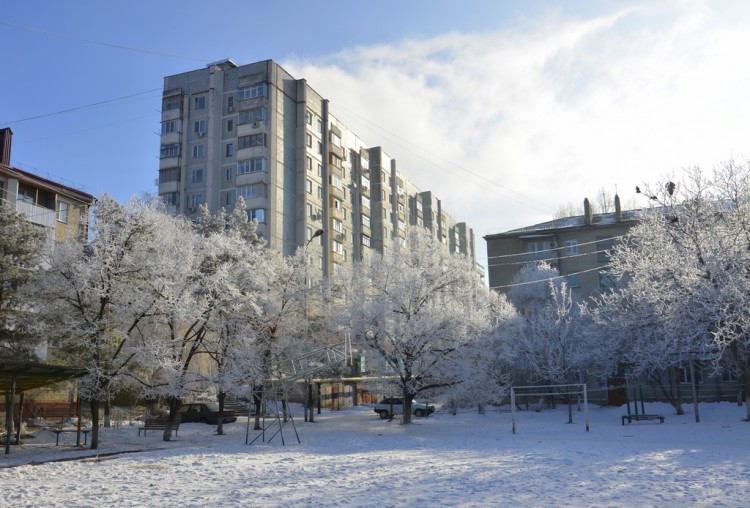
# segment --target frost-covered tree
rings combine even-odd
[[[345,316],[353,341],[376,353],[390,367],[390,372],[404,399],[404,423],[411,423],[411,400],[422,391],[449,387],[461,381],[460,360],[468,346],[492,326],[491,306],[484,303],[488,296],[488,290],[482,286],[471,261],[464,257],[450,254],[444,246],[420,228],[410,230],[405,245],[393,244],[384,255],[373,254],[354,264],[351,277],[341,282],[346,298]]]
[[[512,286],[508,293],[508,299],[518,310],[522,314],[527,317],[532,315],[547,304],[549,297],[549,283],[560,284],[559,271],[544,261],[525,263],[513,279]]]
[[[524,322],[504,295],[491,291],[487,298],[476,303],[490,306],[489,313],[492,323],[488,331],[477,336],[475,340],[467,344],[464,351],[458,359],[456,368],[460,370],[461,382],[447,388],[445,392],[450,412],[455,415],[459,407],[476,406],[478,411],[482,414],[487,404],[498,403],[507,395],[512,384],[516,350],[514,346],[523,330]]]
[[[153,311],[155,300],[142,289],[156,274],[153,267],[167,266],[159,259],[172,254],[160,247],[163,231],[175,230],[175,220],[167,217],[157,207],[135,200],[123,206],[104,194],[93,207],[92,240],[89,244],[72,243],[58,244],[45,263],[44,277],[37,278],[33,290],[36,297],[38,313],[34,318],[44,325],[51,344],[51,354],[71,365],[83,367],[89,374],[82,380],[80,395],[91,402],[93,425],[91,448],[98,448],[99,409],[127,384],[136,365],[136,342],[132,337]]]
[[[248,317],[256,312],[258,293],[267,291],[266,271],[264,252],[259,252],[263,243],[256,234],[257,222],[248,220],[244,200],[240,198],[231,214],[227,214],[223,208],[214,215],[210,214],[206,206],[201,206],[201,214],[197,229],[201,236],[218,247],[215,256],[228,265],[226,272],[230,277],[224,280],[226,301],[211,316],[206,326],[211,333],[202,347],[212,362],[207,374],[207,380],[215,390],[219,407],[219,415],[223,415],[225,399],[228,393],[241,391],[257,361],[252,347],[255,339]],[[220,416],[217,427],[217,434],[223,434],[223,420]]]
[[[212,344],[218,337],[222,312],[232,315],[242,307],[243,295],[236,277],[247,257],[247,244],[240,234],[231,234],[221,228],[213,229],[190,225],[183,221],[181,226],[163,232],[161,246],[171,256],[164,259],[164,269],[155,271],[144,290],[147,297],[153,299],[155,310],[151,315],[148,329],[143,333],[139,361],[149,373],[143,394],[149,398],[163,397],[169,407],[168,424],[164,432],[164,440],[171,440],[171,430],[184,397],[200,386],[205,386],[207,379],[197,364],[199,359],[208,352],[217,353]]]
[[[253,308],[246,316],[249,337],[253,339],[251,346],[255,362],[245,366],[247,379],[252,382],[256,409],[255,416],[255,428],[260,429],[261,401],[264,396],[262,392],[270,387],[271,382],[284,383],[284,374],[289,372],[292,358],[301,354],[310,348],[305,328],[308,323],[306,305],[318,307],[312,299],[316,298],[316,293],[308,291],[304,280],[305,268],[305,249],[300,249],[292,256],[285,258],[274,251],[266,249],[263,253],[263,282],[264,290],[257,293]],[[288,390],[290,386],[277,385],[277,389]]]
[[[33,310],[33,295],[22,291],[23,287],[37,275],[37,269],[46,244],[44,233],[33,225],[23,216],[12,210],[0,199],[0,361],[20,361],[36,359],[35,349],[41,343],[41,335],[33,332],[34,319],[27,319]]]
[[[747,394],[750,387],[750,270],[750,163],[730,160],[715,169],[709,178],[698,167],[687,170],[681,182],[668,181],[643,191],[655,205],[630,232],[630,240],[617,247],[611,259],[612,273],[628,282],[618,293],[605,297],[600,304],[607,310],[610,321],[632,326],[633,332],[621,337],[624,359],[637,373],[657,368],[683,367],[696,360],[714,365],[714,372],[729,368],[741,374]],[[750,421],[750,405],[746,415]]]

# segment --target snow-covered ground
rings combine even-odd
[[[297,443],[292,425],[284,427],[285,447],[277,436],[269,443],[245,444],[246,424],[239,422],[228,425],[228,436],[214,436],[214,427],[201,424],[184,424],[173,442],[162,442],[160,432],[138,437],[136,426],[102,430],[100,450],[74,449],[74,435],[61,437],[68,444],[54,447],[54,435],[46,430],[0,458],[0,506],[67,507],[102,506],[431,506],[681,506],[750,506],[750,423],[742,421],[745,409],[731,403],[700,405],[701,423],[695,423],[692,412],[678,418],[668,405],[648,404],[647,412],[665,414],[666,423],[643,422],[622,426],[620,418],[625,408],[590,408],[590,432],[585,432],[582,413],[574,413],[575,424],[567,424],[567,409],[518,412],[517,433],[513,435],[509,411],[490,411],[485,416],[466,411],[455,417],[441,412],[408,426],[379,419],[369,406],[322,412],[313,424],[302,422],[301,414],[294,417],[301,444]]]

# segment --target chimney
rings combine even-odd
[[[616,222],[621,222],[622,220],[622,213],[620,200],[619,195],[616,194],[614,198],[615,206],[615,218]]]
[[[584,224],[587,225],[591,225],[593,221],[593,216],[591,207],[588,198],[584,198]]]
[[[0,130],[0,164],[3,164],[10,167],[10,160],[12,137],[12,130],[7,127]]]

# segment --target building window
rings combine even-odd
[[[404,204],[398,203],[398,212],[402,214],[405,212]]]
[[[309,171],[311,171],[312,167],[312,160],[309,156],[307,157],[306,158],[306,169]]]
[[[202,169],[193,169],[191,173],[191,183],[199,183],[203,181],[204,170]]]
[[[334,239],[332,243],[333,247],[333,251],[341,255],[344,255],[344,248],[343,244],[335,240]]]
[[[261,208],[253,209],[247,211],[248,220],[255,220],[259,223],[265,223],[265,209]]]
[[[369,247],[371,246],[371,238],[368,236],[363,234],[361,237],[362,243],[362,245]]]
[[[319,140],[317,143],[318,150],[318,154],[322,155],[323,153],[323,146],[321,142]]]
[[[581,288],[583,283],[582,278],[582,273],[570,273],[566,275],[567,283],[568,287],[572,289],[573,288]]]
[[[344,189],[343,188],[343,183],[341,179],[337,176],[335,175],[331,175],[330,178],[330,182],[332,186],[340,190]]]
[[[305,113],[305,120],[306,124],[311,125],[312,125],[313,114],[308,110]]]
[[[232,112],[234,109],[234,97],[232,96],[228,96],[227,99],[227,110],[228,112]]]
[[[362,176],[361,179],[361,186],[363,191],[365,191],[369,190],[370,186],[370,180],[364,176]]]
[[[230,167],[226,168],[225,169],[225,181],[229,182],[234,180],[234,168]]]
[[[267,94],[267,87],[265,83],[262,83],[250,86],[241,88],[238,89],[238,100],[245,100],[254,98],[259,97],[265,97]]]
[[[252,199],[260,196],[260,184],[252,184],[250,185],[241,186],[237,187],[237,196],[246,199]]]
[[[341,210],[342,206],[342,204],[340,200],[336,198],[334,198],[333,201],[333,207],[338,210]]]
[[[70,204],[63,201],[57,201],[57,220],[64,223],[68,223],[69,214],[69,210]]]
[[[362,225],[367,227],[369,228],[371,227],[371,223],[370,218],[369,216],[363,214],[362,217]]]
[[[180,168],[169,168],[160,170],[159,175],[159,183],[165,183],[173,181],[180,181]]]
[[[252,158],[248,159],[242,160],[237,163],[237,173],[241,174],[257,172],[262,172],[266,170],[266,158]]]
[[[180,109],[182,105],[182,96],[176,96],[168,97],[163,99],[162,111],[174,109]]]
[[[165,205],[175,206],[179,206],[179,192],[172,192],[170,193],[160,194],[160,198]]]
[[[320,177],[322,177],[323,173],[322,164],[318,163],[317,166],[317,175]]]
[[[340,147],[341,147],[341,137],[331,131],[331,141],[335,146]]]
[[[264,121],[267,117],[267,112],[265,108],[261,107],[248,110],[240,111],[238,115],[238,124],[241,125],[256,122]]]
[[[306,180],[306,192],[310,194],[312,194],[312,191],[313,185],[311,180]]]
[[[343,224],[340,220],[334,218],[333,221],[333,229],[338,232],[343,234],[344,233],[345,233],[344,229]]]
[[[577,240],[566,240],[564,244],[565,246],[565,254],[568,255],[574,255],[578,253],[577,244]]]
[[[204,144],[200,144],[198,145],[194,145],[193,148],[193,157],[196,158],[201,158],[205,157],[205,146]]]
[[[205,109],[206,105],[206,98],[205,96],[202,96],[198,97],[194,97],[193,100],[193,109],[196,110],[201,110]]]
[[[371,206],[370,200],[369,198],[365,196],[361,196],[361,202],[362,206],[369,209]]]
[[[531,253],[549,251],[553,247],[553,243],[548,241],[542,242],[530,242],[528,245],[528,252]]]
[[[179,132],[178,128],[179,126],[179,120],[170,120],[162,122],[161,127],[161,135],[172,133]]]
[[[323,189],[319,184],[317,187],[317,195],[318,199],[323,199]]]
[[[160,158],[165,158],[178,157],[180,154],[180,143],[174,143],[176,144],[161,145],[160,152]]]
[[[229,119],[228,121],[227,119],[227,132],[232,132],[234,129],[234,121],[233,119]]]
[[[202,193],[197,193],[195,194],[190,194],[188,197],[188,206],[191,210],[195,209],[204,203],[204,198]]]
[[[323,123],[321,119],[318,119],[316,123],[317,123],[317,132],[322,133],[323,131]]]
[[[194,132],[200,137],[206,134],[206,120],[199,120],[194,122]]]
[[[307,205],[306,203],[306,215],[307,217],[312,219],[313,217],[312,205],[308,203]]]
[[[243,136],[238,138],[238,148],[240,149],[257,146],[265,146],[265,133],[252,134],[254,135]]]
[[[312,138],[311,134],[307,133],[305,135],[306,142],[306,146],[310,148],[312,147]]]
[[[233,193],[229,192],[223,194],[223,205],[226,207],[230,207],[234,206],[235,202],[235,197]]]
[[[398,220],[398,229],[402,231],[405,231],[406,227],[404,222],[400,220]]]
[[[684,366],[679,369],[680,383],[683,384],[692,384],[691,370],[689,364]],[[696,384],[704,384],[703,374],[700,368],[695,364],[693,370],[696,377]]]
[[[233,143],[229,143],[226,145],[226,149],[225,153],[226,157],[230,157],[234,156],[234,145]]]

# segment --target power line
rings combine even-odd
[[[78,106],[59,111],[11,121],[6,121],[0,122],[3,125],[8,125],[43,118],[62,114],[97,106],[114,102],[138,96],[161,91],[161,88],[157,88],[120,97],[80,106]]]
[[[599,243],[605,241],[622,239],[628,237],[627,233],[622,235],[618,235],[605,238],[606,239],[595,240],[578,244],[575,246],[585,246]],[[497,259],[513,257],[526,256],[530,254],[538,254],[536,253],[523,252],[521,253],[517,253],[507,254],[492,256],[487,257],[486,259]],[[568,248],[565,246],[561,246],[548,249],[540,252],[550,252],[563,250]],[[591,254],[589,253],[584,253],[580,255]],[[572,255],[568,257],[574,257]],[[603,252],[601,251],[595,251],[598,252]]]
[[[560,275],[543,279],[536,280],[532,281],[522,282],[504,285],[490,286],[490,289],[502,289],[533,284],[544,282],[547,282],[560,279],[569,277],[571,275],[576,275],[595,271],[599,271],[603,269],[609,265],[604,265],[604,266],[592,268],[565,275]]]
[[[0,25],[4,25],[10,27],[57,37],[74,40],[87,43],[129,51],[185,60],[198,61],[208,64],[209,60],[163,52],[141,48],[137,48],[118,44],[95,40],[73,35],[50,31],[28,26],[0,20]]]

